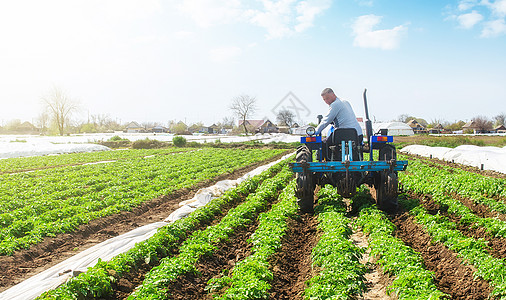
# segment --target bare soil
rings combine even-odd
[[[319,239],[319,235],[316,228],[317,224],[315,216],[304,214],[297,220],[290,219],[288,223],[290,229],[283,239],[282,249],[272,259],[271,264],[274,277],[269,294],[269,299],[278,299],[282,300],[295,299],[303,299],[303,294],[306,287],[305,282],[317,274],[317,270],[314,270],[312,266],[311,251],[316,245]]]
[[[506,258],[506,239],[501,237],[496,237],[487,232],[483,227],[479,227],[475,228],[472,224],[468,225],[460,223],[460,217],[448,213],[446,207],[442,207],[431,199],[430,195],[417,195],[409,192],[410,197],[417,198],[426,210],[433,214],[439,213],[449,218],[453,222],[457,224],[457,229],[465,235],[465,236],[470,237],[477,239],[483,239],[487,241],[490,248],[489,254],[497,258]]]
[[[284,153],[265,161],[256,163],[196,184],[193,188],[186,188],[178,190],[168,195],[163,196],[144,203],[131,211],[127,211],[92,221],[87,224],[81,225],[78,230],[72,233],[58,235],[51,238],[46,238],[40,243],[28,249],[17,251],[11,256],[0,256],[0,293],[14,285],[92,246],[118,235],[125,233],[138,227],[165,219],[170,213],[179,207],[179,202],[191,198],[199,189],[213,184],[221,180],[238,178],[257,167],[280,158]]]
[[[228,241],[220,245],[219,249],[210,256],[201,258],[197,265],[198,274],[186,274],[178,278],[175,283],[168,288],[167,292],[171,299],[177,300],[204,299],[212,299],[205,289],[209,280],[216,277],[221,277],[224,272],[226,273],[232,269],[237,262],[250,255],[251,244],[247,242],[258,225],[258,221],[252,224],[235,232]]]
[[[354,244],[362,248],[366,249],[359,262],[367,267],[367,272],[364,276],[366,280],[366,290],[363,294],[356,298],[359,300],[372,300],[395,299],[387,295],[387,287],[391,285],[393,279],[381,270],[381,268],[375,263],[375,259],[370,254],[370,249],[368,248],[368,243],[367,238],[364,234],[360,228],[354,229],[353,233],[350,237]]]
[[[452,251],[441,244],[432,242],[430,236],[425,229],[414,221],[414,217],[405,212],[395,216],[392,220],[397,227],[396,236],[406,244],[421,254],[427,269],[435,272],[435,281],[438,288],[445,293],[449,294],[452,299],[488,299],[491,291],[489,284],[485,281],[479,278],[474,278],[474,274],[475,270],[470,266],[463,264],[462,260]]]

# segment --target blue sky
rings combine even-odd
[[[179,1],[135,0],[19,0],[1,0],[0,5],[0,120],[4,123],[11,119],[34,120],[42,110],[41,98],[55,85],[80,102],[81,111],[74,118],[85,119],[88,114],[106,114],[123,122],[134,120],[138,122],[180,120],[190,123],[201,121],[209,125],[233,114],[228,108],[232,98],[244,94],[257,98],[259,109],[253,118],[275,118],[272,110],[290,92],[309,109],[300,115],[301,121],[313,121],[316,115],[325,113],[327,108],[319,95],[323,88],[332,87],[338,96],[351,102],[358,116],[363,116],[362,91],[367,87],[370,113],[378,122],[391,120],[403,113],[427,119],[468,120],[477,115],[493,116],[506,110],[506,0],[406,1],[355,0],[343,1],[315,0],[248,1],[232,0],[183,0]]]

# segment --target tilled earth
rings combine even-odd
[[[284,153],[268,160],[250,165],[234,171],[230,173],[226,173],[200,183],[190,189],[181,189],[170,194],[144,203],[131,211],[127,211],[92,221],[85,225],[81,225],[76,232],[58,235],[52,238],[46,238],[40,243],[33,246],[29,249],[17,251],[11,256],[0,256],[0,292],[1,292],[18,283],[55,265],[76,254],[101,242],[144,225],[163,220],[173,211],[178,208],[181,201],[191,198],[201,188],[209,186],[221,180],[238,178],[259,166],[275,160],[281,157]]]
[[[83,250],[97,243],[145,224],[164,219],[170,212],[177,208],[180,201],[190,198],[197,189],[223,179],[236,178],[257,166],[257,164],[203,183],[191,190],[181,190],[170,195],[153,200],[132,211],[94,221],[80,228],[78,232],[49,239],[29,250],[18,251],[13,257],[0,257],[0,285],[2,290]],[[475,270],[472,266],[466,265],[455,253],[439,243],[433,243],[428,233],[406,212],[401,210],[389,216],[397,227],[396,236],[421,255],[427,269],[435,272],[435,283],[441,291],[450,295],[452,299],[488,299],[491,289],[488,283],[474,276]],[[298,218],[289,220],[289,229],[283,240],[282,249],[270,260],[274,276],[269,293],[269,299],[303,299],[306,281],[319,272],[311,264],[311,251],[318,241],[319,235],[316,216],[302,215]],[[177,282],[169,287],[168,291],[173,299],[212,299],[205,290],[208,280],[225,274],[240,260],[249,255],[251,245],[247,241],[258,225],[254,223],[237,231],[210,256],[201,258],[198,265],[199,273],[182,275]],[[369,268],[366,277],[367,291],[357,299],[395,299],[394,295],[388,295],[387,289],[393,279],[379,269],[367,251],[361,261]],[[459,225],[458,229],[466,235],[487,240],[492,249],[491,254],[496,257],[504,258],[506,253],[506,244],[504,239],[493,237],[482,230]],[[124,299],[141,283],[147,270],[140,270],[120,280],[116,285],[113,299]],[[444,214],[457,223],[458,219],[447,214],[445,210],[432,201],[430,196],[409,194],[410,197],[416,197],[429,212]],[[469,199],[459,199],[479,216],[486,217],[498,216],[485,207],[473,204]],[[362,247],[367,247],[367,238],[359,229],[355,229],[352,238],[353,242]],[[213,222],[218,222],[226,211]]]

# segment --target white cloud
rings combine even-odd
[[[497,19],[495,20],[486,22],[481,34],[481,37],[488,38],[492,37],[496,37],[503,34],[506,34],[506,24],[504,19]]]
[[[203,27],[207,27],[218,24],[226,24],[242,22],[252,24],[265,29],[267,38],[280,38],[301,32],[313,26],[315,18],[330,7],[332,0],[261,0],[261,6],[251,1],[227,0],[184,0],[179,7],[180,11],[187,15],[199,25]]]
[[[483,20],[483,16],[479,13],[475,11],[473,11],[470,13],[462,14],[457,17],[457,20],[462,28],[469,29],[471,28],[478,23]]]
[[[355,35],[354,46],[365,48],[377,48],[385,50],[390,50],[398,48],[400,43],[400,38],[402,37],[403,33],[407,31],[407,27],[403,25],[397,26],[392,29],[376,30],[372,29],[381,22],[382,17],[370,14],[358,17],[352,26],[353,31],[353,35]]]
[[[222,47],[213,49],[211,49],[209,53],[210,55],[210,59],[215,62],[227,62],[233,60],[240,55],[242,51],[241,48],[234,46],[230,46],[226,47]]]
[[[496,37],[506,33],[505,27],[506,15],[506,0],[461,0],[457,7],[458,12],[450,14],[449,20],[456,20],[461,28],[468,29],[472,29],[477,24],[482,21],[483,26],[481,30],[481,37],[486,38]],[[471,12],[461,13],[469,10],[473,9]]]
[[[479,4],[477,0],[463,0],[459,2],[458,7],[459,10],[462,11],[468,10],[474,7]]]
[[[330,2],[325,0],[321,1],[302,1],[298,3],[296,7],[296,11],[298,15],[296,19],[298,23],[294,28],[296,32],[301,32],[308,28],[312,27],[315,17],[330,7]]]
[[[491,3],[490,2],[489,6],[493,14],[497,16],[502,17],[506,16],[506,0],[498,0]]]

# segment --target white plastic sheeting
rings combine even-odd
[[[53,144],[49,142],[2,142],[0,145],[0,158],[8,158],[32,156],[38,156],[52,154],[56,154],[80,152],[105,151],[110,149],[106,146],[94,144]]]
[[[471,145],[463,145],[455,148],[439,147],[434,147],[419,145],[411,145],[403,148],[399,151],[406,153],[420,155],[420,156],[437,158],[446,161],[453,162],[475,167],[481,168],[483,164],[483,169],[506,173],[506,147],[501,148],[497,147],[483,147]]]
[[[157,222],[140,227],[131,231],[108,240],[94,246],[42,272],[1,293],[0,294],[0,299],[24,300],[34,299],[44,292],[53,289],[57,287],[73,276],[86,271],[88,267],[92,267],[97,263],[99,258],[106,261],[119,254],[125,252],[134,246],[135,244],[148,238],[155,234],[157,229],[168,224],[164,222]]]
[[[241,182],[266,170],[273,165],[293,155],[293,152],[271,163],[259,167],[253,170],[236,180],[223,180],[210,187],[199,190],[193,198],[187,201],[181,202],[182,206],[171,214],[166,220],[146,225],[98,244],[42,272],[14,286],[0,294],[0,300],[27,300],[34,299],[45,291],[55,288],[63,283],[71,277],[85,271],[96,264],[99,258],[106,261],[133,248],[136,243],[141,242],[154,235],[159,228],[164,226],[175,220],[185,217],[197,208],[206,204],[213,199],[217,197],[227,190],[237,185]]]
[[[413,129],[408,125],[404,123],[400,122],[388,122],[386,123],[376,123],[372,124],[374,133],[378,133],[381,129],[387,129],[388,131],[388,135],[396,136],[405,135],[409,136],[414,134]]]
[[[98,141],[107,140],[116,135],[133,141],[146,138],[163,141],[172,141],[174,135],[170,134],[142,133],[103,133],[99,134],[82,134],[66,136],[47,136],[25,135],[0,135],[0,158],[7,158],[56,154],[79,152],[85,152],[109,150],[109,148],[94,143]],[[195,141],[201,143],[214,142],[219,141],[225,143],[234,142],[258,141],[263,143],[278,142],[298,142],[301,137],[282,133],[274,133],[272,134],[260,134],[245,136],[211,135],[193,135],[183,136],[189,141]]]

